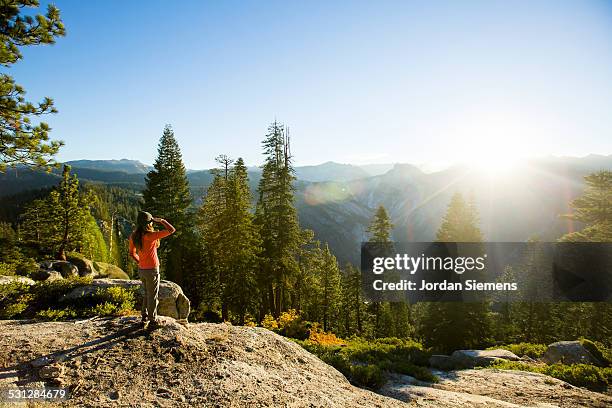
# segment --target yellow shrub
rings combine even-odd
[[[295,309],[291,309],[286,312],[281,313],[281,314],[278,320],[278,325],[280,329],[285,329],[290,326],[293,322],[299,319],[299,315]]]
[[[274,331],[278,329],[278,324],[277,322],[271,314],[266,314],[263,320],[262,321],[262,327],[266,328],[266,329]]]
[[[314,325],[309,332],[309,336],[308,340],[313,343],[321,345],[345,345],[346,343],[342,339],[338,338],[335,334],[331,333],[326,333],[320,329],[319,325]]]
[[[249,315],[245,316],[244,325],[244,326],[251,327],[255,327],[256,325],[256,323],[252,316]]]

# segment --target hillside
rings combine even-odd
[[[441,382],[434,385],[419,382],[408,376],[394,376],[381,391],[386,397],[351,385],[340,373],[294,343],[263,328],[237,327],[225,324],[199,323],[184,327],[170,318],[163,318],[163,327],[147,333],[135,325],[136,317],[121,317],[59,322],[0,321],[0,387],[24,386],[41,387],[45,384],[69,388],[72,398],[60,406],[106,406],[129,405],[147,406],[282,407],[398,407],[408,406],[435,407],[604,407],[612,404],[610,396],[584,390],[546,376],[516,371],[510,372],[492,369],[440,372]]]
[[[475,171],[463,166],[455,166],[442,171],[427,174],[411,164],[397,164],[384,174],[368,176],[361,167],[334,163],[296,168],[296,205],[302,227],[312,229],[320,240],[328,243],[339,260],[359,263],[359,244],[367,238],[365,231],[377,206],[381,204],[387,208],[394,224],[394,238],[399,241],[429,241],[433,239],[452,194],[458,191],[474,199],[479,209],[482,230],[488,241],[523,241],[537,234],[542,240],[554,240],[574,227],[558,216],[569,211],[568,203],[582,193],[584,176],[594,171],[612,168],[612,155],[590,155],[585,157],[547,157],[524,162],[505,174],[491,175],[484,171]],[[18,169],[0,175],[0,197],[57,184],[58,175]],[[112,163],[103,170],[76,167],[72,170],[81,180],[118,186],[132,190],[144,188],[144,174],[110,170],[117,167]],[[200,202],[213,178],[207,170],[187,172],[196,206]],[[261,175],[261,171],[251,170],[249,174],[250,187],[254,197]],[[306,180],[327,180],[314,182]]]

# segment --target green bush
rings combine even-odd
[[[386,379],[382,372],[381,368],[374,364],[370,364],[368,365],[355,365],[351,366],[351,377],[354,383],[358,384],[361,386],[369,388],[375,390],[381,387],[386,381]]]
[[[30,287],[26,284],[18,282],[12,282],[12,283],[0,285],[0,319],[12,319],[17,317],[23,313],[27,308],[33,297],[29,292]]]
[[[307,341],[296,341],[308,351],[316,355],[322,360],[335,368],[347,377],[354,384],[375,389],[381,386],[386,379],[386,372],[393,372],[410,375],[420,380],[430,382],[438,382],[437,377],[426,367],[430,353],[423,349],[422,345],[412,340],[393,338],[386,338],[370,340],[354,337],[346,341],[346,345],[323,345]]]
[[[91,278],[72,278],[39,282],[32,286],[17,282],[0,285],[0,319],[29,318],[34,317],[47,320],[59,320],[69,318],[94,316],[98,315],[105,316],[130,313],[135,308],[136,288],[128,289],[120,287],[112,287],[99,289],[94,293],[74,299],[65,301],[59,300],[74,288],[91,283]]]
[[[489,366],[492,368],[511,370],[517,370],[533,372],[544,374],[564,381],[576,386],[587,387],[599,387],[609,385],[612,381],[612,368],[604,368],[587,364],[582,364],[566,365],[562,364],[544,365],[536,365],[513,361],[505,361]]]
[[[502,349],[507,350],[519,356],[527,356],[536,359],[541,357],[547,349],[547,345],[542,344],[528,343],[524,343],[511,344],[496,346],[488,348],[489,350],[496,349]]]
[[[65,309],[48,309],[39,311],[36,315],[36,319],[37,318],[44,320],[51,320],[55,321],[60,320],[75,318],[77,317],[77,312],[69,307]]]
[[[10,276],[15,275],[15,268],[13,264],[11,264],[4,262],[0,262],[0,276]]]

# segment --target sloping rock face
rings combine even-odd
[[[612,406],[612,396],[590,391],[542,374],[520,371],[485,368],[454,371],[432,371],[439,378],[439,382],[433,384],[421,382],[407,375],[393,375],[388,383],[381,389],[380,393],[408,402],[415,406],[431,408],[438,407],[469,408],[522,408],[526,407],[543,408],[589,408],[596,407],[603,408]]]
[[[604,365],[596,358],[578,341],[560,341],[549,345],[546,351],[542,356],[541,360],[548,364],[562,363],[565,364],[587,364]]]
[[[192,324],[186,327],[169,318],[162,318],[162,328],[151,332],[143,331],[137,323],[138,317],[66,322],[29,323],[12,321],[0,321],[0,382],[0,386],[14,387],[17,382],[25,387],[39,384],[67,387],[72,398],[58,405],[69,407],[105,407],[128,406],[151,407],[321,407],[332,408],[409,407],[406,403],[352,386],[340,373],[294,343],[262,328],[236,327],[225,324]]]
[[[5,284],[9,284],[17,282],[22,284],[31,285],[35,284],[35,280],[26,277],[20,276],[8,276],[0,275],[0,285]]]
[[[180,286],[175,283],[170,281],[164,280],[160,281],[158,315],[171,317],[178,320],[186,320],[190,312],[190,301],[184,294]],[[137,308],[139,308],[141,303],[144,292],[141,281],[137,280],[109,279],[94,279],[91,284],[79,287],[74,289],[63,297],[62,301],[74,299],[94,293],[98,290],[115,286],[126,288],[137,288]]]

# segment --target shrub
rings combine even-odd
[[[294,324],[294,322],[300,318],[296,310],[295,309],[291,309],[286,312],[281,313],[278,320],[278,324],[280,329],[283,330]]]
[[[334,333],[327,333],[321,330],[319,325],[317,323],[310,328],[309,334],[308,341],[318,344],[323,345],[343,345],[346,343],[337,337]]]
[[[587,387],[599,387],[609,385],[612,381],[612,368],[604,368],[586,364],[582,364],[566,365],[562,364],[544,365],[537,365],[520,362],[506,361],[489,366],[492,368],[511,370],[517,370],[535,372],[551,376],[576,386]]]
[[[25,276],[29,276],[39,270],[39,265],[34,258],[22,257],[15,262],[15,272],[19,275]]]
[[[311,324],[308,322],[304,321],[294,309],[290,309],[289,311],[281,313],[277,321],[273,316],[269,314],[266,315],[262,321],[262,327],[276,332],[286,337],[302,340],[307,339],[309,335],[309,331]]]
[[[128,289],[116,286],[112,286],[107,288],[100,288],[94,293],[70,301],[71,305],[80,311],[80,315],[85,316],[90,316],[97,315],[106,316],[120,314],[133,310],[135,306],[135,288]]]
[[[38,282],[30,288],[34,296],[31,307],[37,311],[52,308],[57,305],[58,299],[60,299],[66,294],[76,287],[83,286],[91,283],[92,279],[89,277],[74,277],[76,278],[63,279],[59,279],[51,281],[44,281]]]
[[[91,283],[91,278],[72,278],[39,282],[31,286],[17,282],[0,286],[0,319],[8,319],[26,317],[35,317],[48,320],[58,320],[66,318],[85,317],[96,315],[101,315],[105,316],[129,313],[134,310],[136,288],[128,289],[120,287],[112,287],[101,289],[90,295],[67,301],[59,300],[74,288]]]
[[[29,293],[30,287],[26,284],[18,282],[12,282],[12,283],[0,285],[0,319],[12,319],[18,317],[27,309],[29,304],[34,297]]]
[[[308,340],[304,341],[298,341],[304,348],[335,368],[342,373],[354,384],[371,388],[381,387],[385,380],[387,371],[395,372],[410,375],[422,381],[435,382],[439,380],[424,365],[428,363],[429,353],[423,349],[422,345],[414,341],[394,338],[377,339],[369,341],[355,336],[341,344],[326,344],[322,342]]]
[[[382,372],[381,368],[374,364],[369,365],[355,365],[351,367],[351,377],[354,383],[358,384],[361,386],[376,390],[386,383],[386,379]]]
[[[68,308],[64,309],[48,309],[40,311],[36,314],[36,317],[43,320],[52,320],[54,321],[66,319],[75,318],[78,316],[75,310]]]
[[[277,322],[271,314],[265,314],[264,319],[263,318],[261,326],[269,330],[274,331],[278,330],[278,324]]]
[[[4,262],[0,262],[0,275],[9,276],[11,276],[15,274],[15,268],[13,264],[11,264]]]
[[[524,343],[511,344],[496,346],[488,348],[489,350],[496,349],[502,349],[507,350],[519,356],[527,356],[536,359],[541,357],[547,349],[547,345],[542,344],[528,343],[522,342]]]

